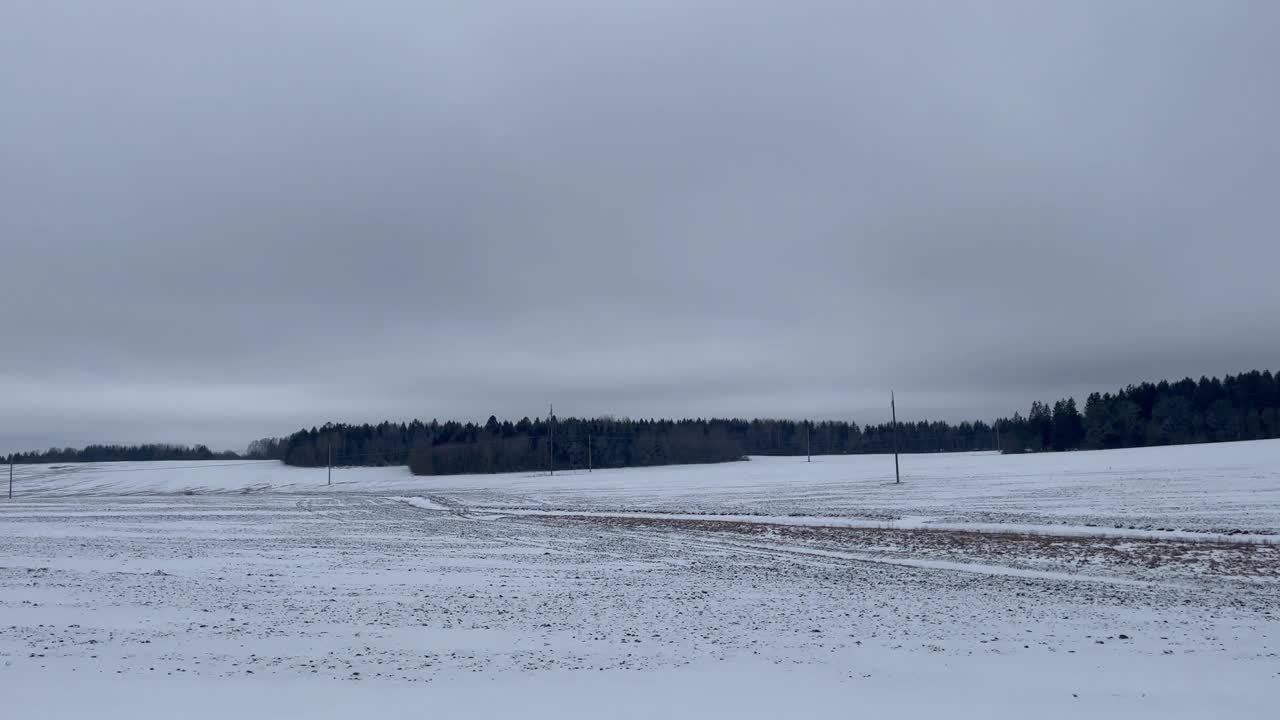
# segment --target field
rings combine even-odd
[[[0,503],[0,699],[20,717],[284,717],[417,716],[624,717],[789,717],[807,713],[856,717],[890,713],[897,717],[1268,717],[1280,692],[1280,441],[1012,457],[987,454],[904,456],[902,485],[892,483],[892,459],[880,457],[759,458],[732,464],[545,474],[414,478],[403,468],[334,468],[332,486],[325,471],[272,464],[168,463],[16,467],[14,500]]]

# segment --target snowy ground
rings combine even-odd
[[[274,462],[224,463],[122,463],[16,466],[15,486],[18,499],[88,495],[250,493],[379,493],[395,495],[445,494],[471,506],[602,511],[644,511],[853,517],[867,519],[924,518],[940,522],[1040,524],[1227,532],[1280,532],[1280,441],[1255,442],[1016,456],[975,453],[916,455],[903,458],[904,485],[892,484],[892,462],[888,456],[827,456],[805,464],[802,458],[756,458],[746,463],[611,470],[526,474],[414,477],[404,468],[335,468],[331,487],[325,469],[290,468]]]
[[[645,717],[793,717],[809,711],[855,717],[892,712],[897,717],[1268,717],[1280,692],[1280,516],[1280,442],[1017,457],[958,455],[905,457],[903,486],[893,486],[884,457],[762,459],[725,465],[562,474],[413,478],[402,469],[336,469],[331,487],[324,472],[262,465],[170,463],[17,468],[14,500],[0,503],[0,696],[17,717],[303,717],[398,716]]]

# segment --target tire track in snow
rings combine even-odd
[[[1119,586],[1184,588],[1184,585],[1114,577],[1028,569],[990,564],[916,558],[896,558],[868,553],[828,550],[792,545],[766,544],[729,540],[694,539],[691,532],[678,540],[672,540],[659,534],[634,530],[629,535],[646,537],[649,541],[683,549],[697,547],[777,559],[785,556],[793,562],[803,556],[806,565],[827,568],[842,567],[845,562],[814,562],[815,557],[829,560],[893,566],[935,571],[954,572],[1050,581],[1099,583]],[[537,519],[579,519],[583,520],[636,517],[660,521],[666,519],[659,513],[586,513],[543,511],[513,511],[494,510],[500,517],[482,519],[491,523],[514,517]],[[445,511],[473,519],[466,506],[453,502],[447,507],[435,498],[394,497],[386,499],[402,502],[417,508],[437,512]],[[681,515],[668,518],[674,520],[696,519],[700,521],[721,519],[716,516]],[[757,518],[759,524],[768,524],[768,518]],[[606,526],[614,533],[620,530],[615,526]],[[939,532],[956,532],[952,530],[935,530]],[[412,500],[426,500],[418,504]]]
[[[1058,582],[1091,583],[1130,587],[1188,589],[1187,585],[1169,582],[1159,582],[1107,576],[1081,574],[1058,571],[1036,570],[984,563],[975,563],[919,558],[899,558],[875,554],[832,550],[774,543],[757,543],[725,539],[694,538],[695,531],[651,532],[632,528],[628,534],[647,537],[651,541],[683,549],[698,547],[761,557],[788,558],[793,561],[803,556],[806,565],[828,568],[847,566],[847,562],[902,567],[928,571],[951,572]],[[812,562],[816,558],[830,559],[837,562]],[[566,515],[572,519],[590,519],[579,516]],[[616,526],[607,526],[614,531],[621,530]],[[671,539],[671,535],[681,535],[680,539]],[[553,517],[545,515],[534,515],[529,517]]]

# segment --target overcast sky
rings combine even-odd
[[[841,417],[863,422],[884,420],[891,386],[905,418],[990,418],[1058,397],[1154,379],[1280,367],[1280,42],[1280,2],[935,2],[600,0],[87,2],[8,1],[0,4],[0,451],[92,442],[180,441],[241,449],[248,440],[334,420],[540,416],[553,401],[560,415]]]

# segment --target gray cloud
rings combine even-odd
[[[1275,367],[1280,213],[1280,101],[1274,80],[1278,10],[1269,3],[775,2],[240,2],[6,3],[0,10],[0,286],[5,340],[0,344],[0,449],[97,441],[201,441],[224,447],[332,419],[538,415],[550,400],[569,414],[811,416],[879,420],[891,385],[908,417],[994,417],[1042,400],[1147,379]]]

